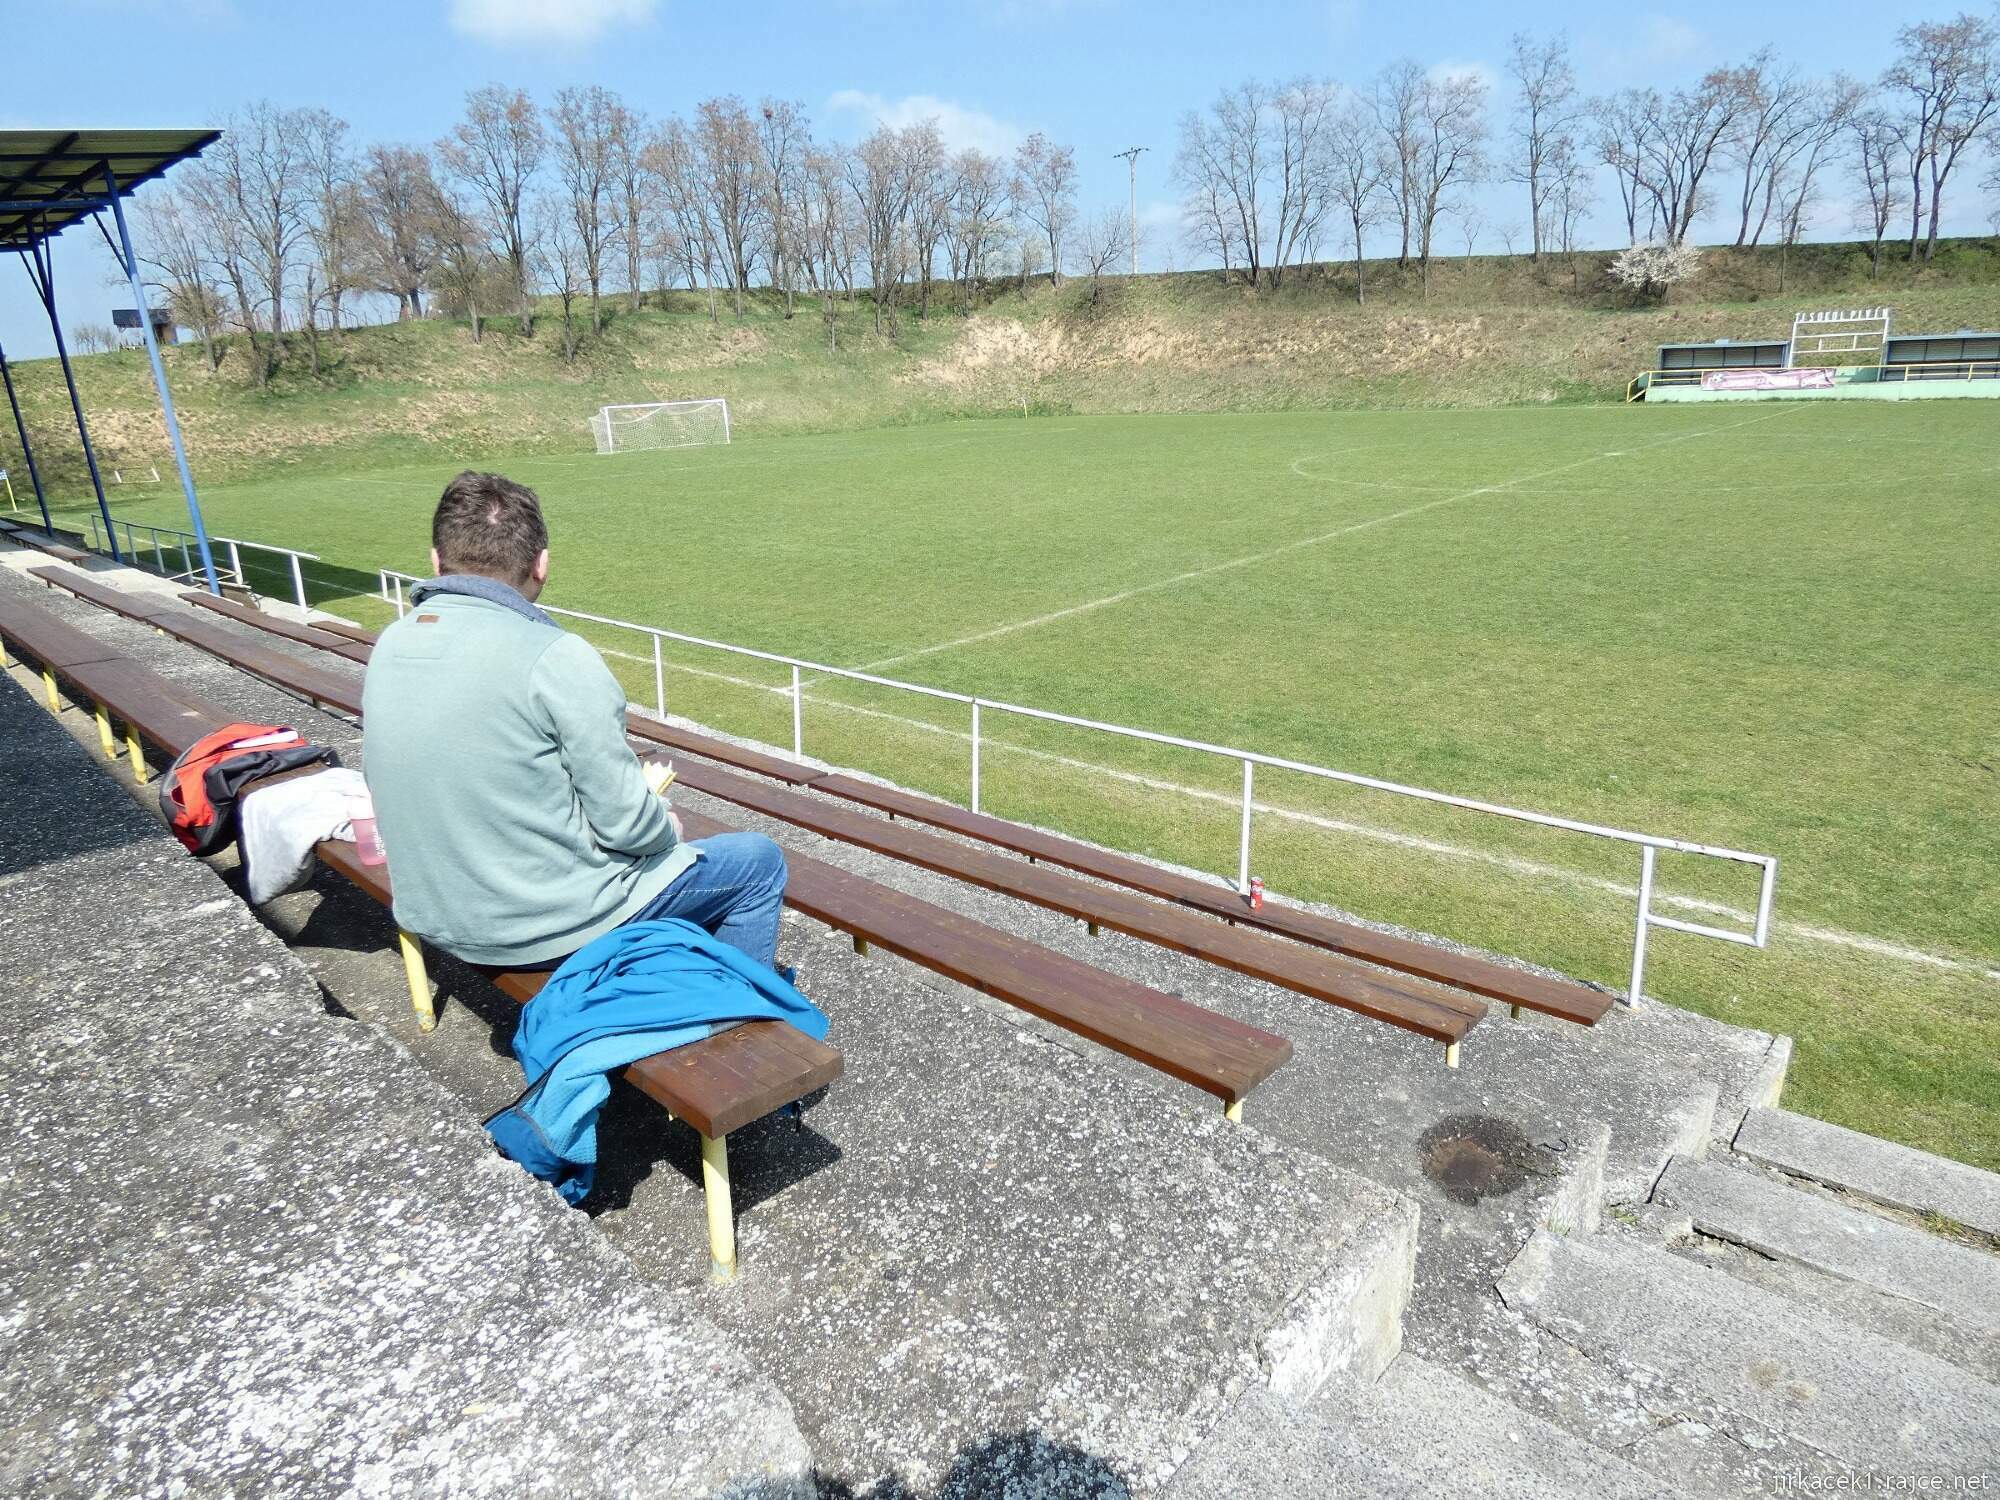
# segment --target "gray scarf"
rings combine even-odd
[[[445,594],[464,595],[497,604],[535,622],[553,627],[557,625],[553,618],[511,586],[497,579],[477,574],[449,574],[415,585],[411,593],[411,602],[416,605],[432,595]]]

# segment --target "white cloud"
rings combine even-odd
[[[1429,78],[1439,84],[1465,79],[1471,79],[1481,84],[1491,97],[1496,91],[1500,80],[1497,70],[1485,62],[1448,60],[1437,64],[1428,70]]]
[[[449,0],[448,19],[454,30],[494,45],[511,46],[555,45],[582,46],[595,42],[614,27],[649,24],[654,18],[659,0]]]
[[[829,113],[849,116],[871,127],[877,123],[898,129],[933,118],[946,145],[954,149],[975,148],[996,155],[1010,155],[1027,132],[990,114],[927,94],[913,94],[892,101],[881,94],[845,88],[832,95],[828,102]]]

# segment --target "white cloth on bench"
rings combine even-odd
[[[247,900],[259,905],[304,884],[315,865],[314,846],[327,838],[352,839],[352,815],[367,806],[367,789],[361,771],[339,768],[262,787],[243,799],[239,808],[239,840],[245,871]]]

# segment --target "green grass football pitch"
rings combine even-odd
[[[1970,402],[1903,405],[1732,403],[1675,407],[1058,418],[919,426],[649,454],[488,459],[540,490],[554,531],[551,603],[945,688],[1275,754],[1468,796],[1781,857],[1773,945],[1762,953],[1668,932],[1654,935],[1648,990],[1679,1005],[1797,1037],[1788,1104],[2000,1167],[2000,587],[2000,407]],[[1623,986],[1629,961],[1636,850],[1284,773],[1258,775],[1254,868],[1268,886]],[[1236,763],[987,713],[982,794],[987,809],[1233,876],[1242,770]],[[289,476],[204,491],[212,528],[318,551],[315,599],[374,624],[374,567],[423,572],[429,510],[452,465]],[[807,674],[806,751],[963,801],[969,788],[964,707]],[[668,708],[722,728],[790,744],[786,668],[672,646],[663,657]],[[1755,902],[1753,871],[1667,855],[1659,870],[1668,912],[1734,927]],[[588,627],[638,701],[655,697],[649,644]],[[164,486],[121,512],[175,523],[178,497]]]

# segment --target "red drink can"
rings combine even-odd
[[[1264,900],[1264,884],[1260,877],[1253,877],[1250,882],[1250,906],[1252,910],[1260,910]]]

